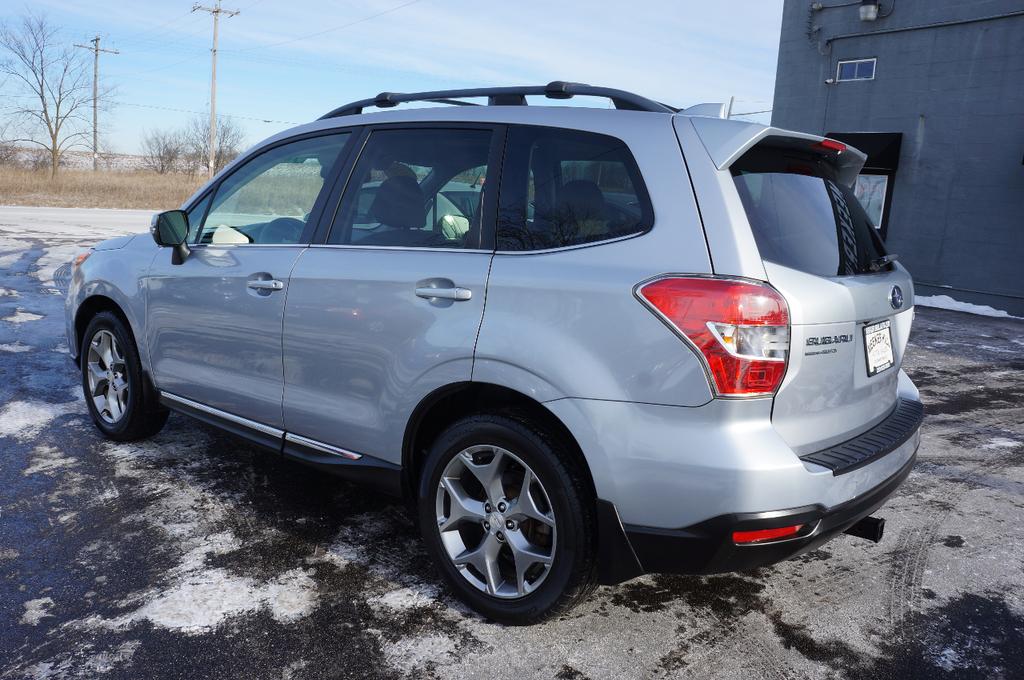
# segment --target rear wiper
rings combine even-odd
[[[874,259],[869,262],[869,270],[873,272],[881,271],[884,267],[896,261],[898,258],[898,254],[888,254]]]

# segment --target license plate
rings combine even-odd
[[[887,320],[873,324],[864,327],[864,343],[868,377],[873,376],[893,366],[894,362],[891,334],[891,322]]]

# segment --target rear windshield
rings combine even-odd
[[[759,145],[740,158],[731,169],[762,259],[811,274],[823,276],[852,275],[878,271],[877,260],[885,255],[883,243],[852,189],[836,181],[834,169],[824,156],[793,148]]]

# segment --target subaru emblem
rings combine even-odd
[[[900,309],[903,304],[903,294],[901,288],[895,285],[892,288],[890,295],[890,303],[893,309]]]

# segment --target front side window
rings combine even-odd
[[[843,60],[838,63],[837,74],[837,81],[870,80],[874,78],[875,72],[876,58],[869,59],[849,60]]]
[[[625,143],[612,137],[593,133],[553,128],[521,126],[512,128],[509,138],[506,167],[503,173],[497,238],[499,250],[510,251],[540,250],[585,244],[645,232],[653,223],[653,212],[635,161]]]
[[[484,189],[493,134],[490,130],[476,129],[420,129],[376,130],[370,136],[353,172],[339,215],[331,230],[327,243],[345,245],[439,248],[478,248],[480,244]]]
[[[231,245],[263,244],[294,244],[302,241],[312,209],[350,134],[341,133],[304,139],[274,147],[250,160],[222,181],[215,191],[207,216],[198,228],[193,227],[193,243]]]

